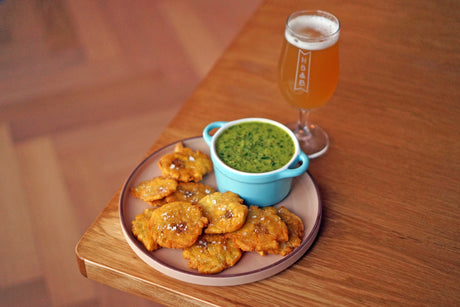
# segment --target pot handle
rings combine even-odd
[[[300,175],[304,173],[308,169],[309,163],[309,159],[307,155],[302,151],[301,150],[297,158],[292,164],[294,167],[298,162],[302,162],[302,164],[294,168],[289,168],[280,173],[280,178],[286,178],[295,177]]]
[[[211,146],[212,140],[213,136],[212,136],[208,133],[212,132],[210,131],[216,128],[220,128],[228,122],[222,121],[217,121],[215,122],[214,122],[205,127],[205,128],[203,131],[203,138],[210,148]]]

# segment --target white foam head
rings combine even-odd
[[[312,50],[318,50],[325,49],[335,44],[339,40],[340,27],[340,23],[334,16],[324,12],[320,12],[316,15],[296,14],[291,15],[287,22],[285,33],[286,40],[293,45],[301,49]]]

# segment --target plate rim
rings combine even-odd
[[[124,207],[122,203],[126,195],[129,191],[127,188],[128,184],[144,164],[159,152],[180,142],[186,143],[195,140],[205,140],[200,136],[195,136],[172,142],[156,150],[142,159],[132,171],[124,182],[121,191],[118,202],[118,210],[122,231],[128,244],[138,257],[151,267],[169,277],[192,283],[203,285],[211,285],[218,286],[235,285],[253,282],[270,277],[288,268],[304,255],[314,242],[318,234],[322,219],[322,200],[320,195],[318,186],[308,170],[303,174],[308,176],[314,187],[318,201],[318,212],[315,219],[315,222],[310,232],[296,249],[297,253],[293,252],[270,264],[261,268],[245,272],[238,273],[234,273],[227,275],[218,275],[214,274],[208,275],[202,274],[198,272],[188,271],[173,266],[158,259],[153,257],[145,251],[143,244],[136,239],[132,233],[124,217]],[[270,271],[278,267],[283,263],[287,263],[286,267],[269,276],[257,279],[257,275]],[[192,281],[182,279],[169,275],[164,271],[171,271],[188,278],[192,278]],[[242,282],[233,282],[243,277],[254,277]],[[148,262],[145,257],[157,264],[156,266]],[[223,283],[209,282],[206,281],[228,281]],[[132,245],[133,243],[139,250],[134,249]],[[157,266],[163,267],[166,270],[163,270]]]

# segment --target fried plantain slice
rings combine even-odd
[[[183,257],[189,260],[188,266],[193,269],[197,269],[199,273],[206,274],[213,274],[218,273],[236,264],[240,259],[242,255],[242,251],[234,244],[232,240],[228,239],[222,234],[204,234],[190,247],[183,249]]]
[[[149,251],[155,250],[159,248],[158,244],[156,243],[148,226],[149,221],[154,210],[153,208],[147,208],[140,214],[138,214],[132,222],[132,232],[137,239],[144,244],[145,248]]]
[[[260,208],[256,206],[250,206],[245,224],[238,230],[234,232],[226,234],[226,237],[232,239],[236,245],[238,247],[244,251],[255,251],[264,256],[267,251],[278,249],[279,245],[279,242],[284,242],[289,239],[287,226],[286,225],[277,214],[276,208],[270,207]]]
[[[177,187],[176,191],[170,195],[165,198],[165,202],[180,201],[185,201],[193,203],[191,204],[196,204],[204,197],[215,192],[215,190],[211,187],[202,183],[190,182],[180,182]]]
[[[302,220],[296,215],[283,206],[277,210],[277,215],[280,216],[287,226],[289,238],[288,241],[282,242],[279,243],[279,247],[276,249],[266,251],[269,253],[278,254],[284,256],[290,253],[297,247],[301,245],[304,230],[304,226]]]
[[[169,195],[164,198],[157,200],[149,202],[153,207],[159,207],[167,203],[177,201],[185,201],[189,202],[193,204],[197,204],[202,198],[216,191],[211,187],[202,183],[188,182],[179,182],[176,191]]]
[[[171,194],[176,191],[178,185],[177,181],[171,178],[161,177],[162,176],[148,180],[144,181],[135,187],[131,189],[131,193],[136,197],[152,205],[152,202],[159,200]]]
[[[241,228],[245,222],[248,211],[248,207],[243,204],[243,200],[235,193],[228,191],[224,193],[216,192],[211,194],[201,199],[199,202],[203,211],[204,216],[208,217],[209,223],[204,232],[210,234],[226,233],[235,231]]]
[[[154,210],[149,221],[149,225],[153,238],[160,246],[168,248],[184,248],[193,245],[202,232],[203,228],[208,224],[207,218],[203,216],[200,206],[192,204],[188,202],[174,202],[168,203]]]
[[[172,178],[182,182],[198,182],[202,180],[203,176],[211,171],[213,167],[211,160],[207,155],[197,150],[195,153],[192,149],[184,147],[182,143],[177,143],[174,153],[167,154],[160,158],[158,164],[163,176]]]

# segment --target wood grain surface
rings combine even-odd
[[[460,303],[459,211],[460,193],[460,116],[458,83],[460,68],[459,3],[455,1],[414,1],[409,3],[393,0],[381,2],[359,1],[347,2],[330,0],[321,2],[320,8],[337,15],[341,22],[339,86],[330,102],[313,112],[312,118],[328,131],[332,144],[325,155],[311,162],[310,171],[320,190],[323,204],[323,221],[316,243],[296,264],[274,277],[255,283],[229,287],[198,286],[173,279],[156,271],[137,258],[124,239],[118,221],[118,194],[114,195],[77,245],[76,251],[83,274],[89,278],[166,305],[257,306],[354,305],[456,305]],[[183,138],[200,135],[206,124],[218,120],[230,120],[253,116],[270,118],[285,123],[295,120],[296,112],[282,98],[277,85],[277,61],[281,47],[285,19],[290,12],[301,9],[318,8],[319,4],[313,1],[280,1],[270,0],[262,5],[150,149],[149,153]]]
[[[75,245],[128,175],[200,82],[261,2],[257,0],[234,0],[230,4],[222,0],[138,0],[134,1],[112,0],[32,0],[26,1],[4,0],[0,2],[0,182],[0,209],[2,216],[0,227],[1,256],[0,271],[0,306],[79,306],[160,306],[151,301],[84,278],[75,264]],[[197,46],[206,45],[206,49],[198,53]]]

